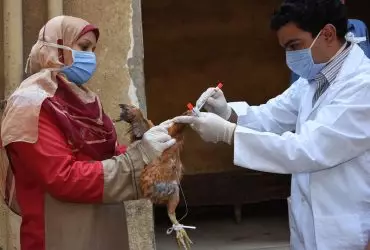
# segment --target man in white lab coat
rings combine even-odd
[[[347,33],[349,40],[357,40],[357,44],[362,48],[365,54],[369,59],[370,57],[370,43],[368,31],[366,24],[362,21],[357,19],[348,19],[347,30],[348,28],[348,33]],[[299,77],[299,76],[293,72],[292,71],[290,82],[291,84],[300,78]],[[345,4],[345,0],[341,0],[342,3]]]
[[[347,21],[344,5],[338,0],[285,0],[272,18],[271,27],[276,31],[279,42],[286,51],[287,66],[301,78],[282,94],[259,106],[250,106],[245,102],[227,103],[222,90],[208,89],[197,102],[208,98],[205,108],[208,112],[201,113],[199,117],[188,117],[184,116],[173,118],[174,122],[189,123],[206,142],[224,142],[234,145],[234,163],[239,166],[256,170],[274,173],[292,174],[291,198],[288,199],[291,236],[291,246],[293,250],[364,250],[369,240],[370,228],[370,61],[359,46],[346,41]]]

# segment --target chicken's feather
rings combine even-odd
[[[173,124],[168,130],[170,136],[176,139],[176,143],[171,147],[162,153],[163,154],[146,166],[142,172],[140,181],[140,185],[145,197],[150,198],[155,203],[167,203],[173,193],[178,193],[178,185],[182,178],[183,172],[183,166],[180,158],[180,154],[183,144],[183,137],[182,133],[187,125],[182,124]],[[141,139],[144,133],[154,125],[144,117],[140,110],[134,106],[125,104],[120,104],[121,111],[120,118],[121,119],[129,123],[131,127],[129,131],[131,139],[133,141]]]

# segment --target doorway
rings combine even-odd
[[[156,1],[142,0],[143,35],[144,45],[144,68],[148,117],[156,124],[183,113],[188,102],[194,102],[204,90],[220,81],[224,83],[224,91],[229,101],[247,100],[251,104],[260,104],[281,93],[289,86],[289,71],[285,64],[285,53],[278,44],[275,34],[270,30],[269,23],[270,17],[280,0],[253,1],[237,0],[226,1],[214,0],[191,1],[179,0],[160,0]],[[197,221],[209,238],[218,238],[212,232],[211,220],[223,222],[231,230],[248,225],[251,217],[258,219],[261,214],[252,213],[265,207],[263,217],[270,215],[278,220],[282,228],[275,231],[281,233],[278,238],[284,245],[288,240],[287,211],[285,199],[289,196],[290,176],[261,173],[240,168],[233,165],[233,149],[229,146],[203,143],[195,133],[188,131],[185,136],[185,146],[182,157],[185,168],[185,174],[182,183],[191,214],[182,223]],[[160,246],[164,248],[166,239],[174,237],[166,236],[164,228],[167,224],[165,208],[156,207],[157,238]],[[184,213],[184,206],[178,210],[179,218]],[[251,240],[237,237],[236,241],[243,242]],[[261,205],[252,205],[264,201]],[[198,232],[188,232],[193,235]]]

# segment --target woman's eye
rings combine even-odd
[[[87,51],[89,48],[89,46],[84,45],[80,45],[80,49],[83,51]]]

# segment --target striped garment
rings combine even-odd
[[[344,50],[337,55],[331,62],[324,67],[321,71],[312,81],[315,81],[317,85],[317,88],[313,97],[312,104],[313,107],[314,105],[319,98],[327,89],[334,81],[340,70],[344,62],[350,51],[351,44],[349,43],[348,42]]]

